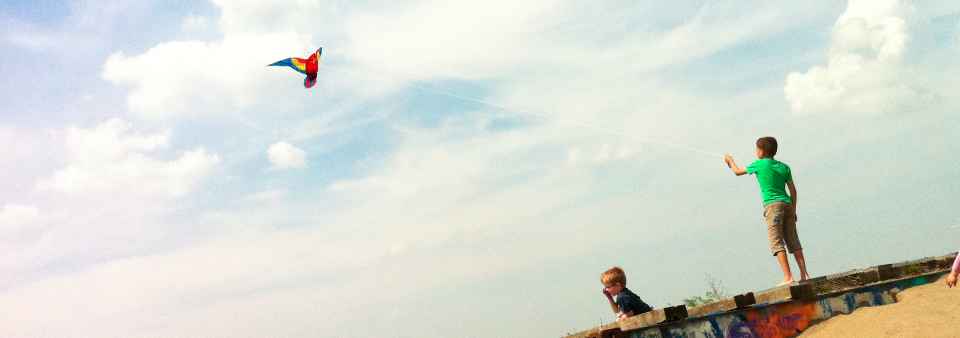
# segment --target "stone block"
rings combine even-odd
[[[953,263],[958,255],[955,253],[951,254],[950,254],[940,257],[938,261],[938,269],[943,270],[948,270],[952,268]]]
[[[879,271],[875,269],[871,269],[862,272],[858,276],[860,280],[861,285],[866,285],[878,282],[880,281]]]
[[[620,328],[625,331],[650,325],[679,320],[687,317],[688,313],[685,305],[680,305],[656,310],[628,318],[620,321]]]
[[[891,264],[886,264],[884,265],[876,266],[880,280],[880,281],[884,281],[898,278],[898,274]]]
[[[746,307],[755,304],[756,302],[755,296],[753,292],[749,292],[733,296],[737,309]]]
[[[923,263],[928,272],[931,272],[939,270],[938,267],[938,260],[934,259],[932,259]]]
[[[946,257],[942,257],[937,261],[938,265],[938,269],[940,270],[947,269],[951,268],[952,262]]]
[[[675,306],[666,308],[666,313],[667,321],[674,321],[686,318],[688,317],[687,307],[684,305]]]
[[[588,338],[623,338],[623,334],[620,327],[615,327],[607,329],[600,331],[594,332],[589,335]]]

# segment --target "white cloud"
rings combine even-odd
[[[623,143],[613,154],[614,158],[619,159],[624,159],[632,157],[634,155],[635,151],[629,144]]]
[[[271,92],[263,79],[276,79],[279,73],[265,66],[271,62],[291,56],[299,50],[302,55],[311,49],[297,34],[274,34],[254,36],[230,36],[221,41],[209,43],[198,41],[178,41],[159,44],[141,55],[128,56],[118,52],[110,56],[104,66],[103,77],[111,82],[132,88],[127,100],[129,110],[142,116],[153,119],[181,118],[188,114],[225,114],[228,108],[241,109],[254,104],[259,96],[258,91]]]
[[[672,19],[680,23],[662,35],[645,26],[623,24],[633,20],[656,19],[657,4],[644,4],[654,10],[641,12],[627,5],[620,11],[605,11],[584,3],[549,0],[514,2],[501,0],[481,2],[461,1],[419,0],[362,12],[344,19],[345,33],[350,43],[345,49],[345,56],[356,63],[358,68],[400,79],[427,80],[440,78],[473,79],[503,79],[545,71],[552,74],[552,81],[562,77],[564,72],[577,72],[566,76],[590,78],[657,69],[706,56],[750,39],[773,34],[784,27],[785,17],[795,13],[771,6],[754,7],[747,11],[740,8],[695,4],[701,10],[683,19]],[[672,8],[660,14],[676,15],[676,6],[690,6],[690,3],[672,4]],[[731,10],[738,11],[736,21],[724,20]]]
[[[54,173],[51,178],[41,181],[39,186],[43,190],[50,190],[70,194],[77,194],[107,192],[167,198],[179,197],[188,193],[204,178],[211,174],[220,162],[219,156],[207,154],[201,146],[191,151],[183,152],[181,157],[172,161],[162,161],[149,157],[147,153],[169,146],[170,132],[147,135],[129,132],[130,125],[119,119],[112,119],[92,129],[84,129],[74,126],[65,131],[64,145],[70,158],[70,163],[64,168]]]
[[[577,47],[570,44],[564,45],[562,53],[548,41],[550,37],[541,35],[537,31],[556,19],[547,14],[560,3],[552,0],[517,2],[502,0],[483,2],[426,0],[379,8],[373,11],[364,11],[346,19],[345,28],[351,44],[348,48],[348,57],[358,62],[360,67],[375,73],[388,72],[391,77],[418,79],[443,78],[455,73],[457,78],[485,78],[498,75],[505,70],[523,63],[533,55],[564,58]],[[554,54],[542,54],[546,49],[554,49]],[[509,6],[509,11],[501,10],[505,6]],[[525,48],[514,48],[520,44]]]
[[[580,147],[576,147],[568,150],[567,165],[569,167],[573,167],[579,165],[583,159],[582,149]]]
[[[49,33],[43,32],[37,32],[32,29],[13,23],[0,23],[0,28],[3,28],[2,39],[14,45],[36,51],[51,49],[59,46],[62,42],[59,37]]]
[[[591,156],[588,157],[582,153],[585,151],[580,147],[573,148],[568,151],[567,162],[567,167],[573,167],[588,163],[595,165],[599,165],[614,161],[623,160],[634,156],[634,150],[629,144],[623,143],[619,147],[615,148],[607,142],[598,146]]]
[[[181,29],[185,31],[202,31],[208,28],[207,20],[204,16],[191,13],[185,18],[184,18],[181,24]]]
[[[22,162],[25,157],[36,157],[39,147],[34,144],[38,143],[36,139],[38,135],[27,133],[5,125],[0,125],[0,164],[7,168],[18,162]]]
[[[274,168],[301,168],[306,167],[306,152],[300,149],[295,147],[291,144],[286,142],[278,142],[278,143],[271,145],[267,151],[270,162],[274,164]]]
[[[919,93],[911,84],[910,73],[904,69],[903,62],[910,35],[910,23],[913,13],[913,6],[899,0],[851,0],[845,12],[841,14],[833,29],[827,66],[814,66],[805,73],[794,72],[788,75],[784,91],[794,113],[817,113],[836,111],[868,114],[886,111],[919,98]]]
[[[52,322],[81,331],[87,336],[135,336],[147,330],[158,336],[189,336],[192,330],[212,330],[214,336],[244,337],[265,335],[261,330],[275,330],[277,317],[318,323],[310,326],[290,325],[286,336],[313,336],[316,331],[341,332],[362,323],[366,308],[377,305],[385,310],[438,311],[432,307],[421,308],[409,302],[443,284],[457,288],[490,279],[552,257],[571,254],[601,239],[600,232],[592,236],[557,236],[540,243],[542,231],[556,233],[549,222],[538,220],[539,215],[558,212],[562,218],[570,201],[581,189],[583,178],[564,179],[562,148],[552,149],[558,129],[542,128],[462,139],[458,130],[444,128],[428,133],[411,133],[401,149],[367,178],[342,183],[320,198],[338,204],[330,208],[312,198],[284,198],[286,193],[278,190],[264,191],[239,201],[244,207],[221,212],[209,210],[197,228],[228,227],[229,232],[201,240],[190,247],[103,262],[83,269],[15,285],[9,292],[0,292],[0,314],[17,319],[17,325],[0,331],[13,335],[37,332]],[[296,219],[297,227],[274,232],[274,224],[284,218]],[[381,280],[375,291],[350,281],[355,280]],[[396,325],[397,335],[408,335],[418,323]],[[518,259],[530,245],[538,245],[538,254]],[[359,301],[348,296],[366,291],[371,297]],[[577,226],[593,228],[596,224],[580,219]],[[384,330],[384,326],[374,325],[364,330]],[[129,325],[109,325],[122,320]]]
[[[757,215],[743,203],[710,203],[731,177],[722,162],[661,145],[634,140],[596,130],[506,112],[507,129],[482,123],[496,108],[464,115],[455,104],[433,109],[410,105],[408,92],[389,99],[388,126],[406,125],[404,118],[451,114],[463,120],[436,128],[402,130],[392,135],[389,153],[353,148],[358,171],[325,191],[326,183],[286,180],[263,180],[260,174],[238,173],[237,194],[212,192],[209,203],[149,214],[122,205],[122,213],[102,212],[105,203],[95,199],[87,209],[67,197],[61,205],[77,208],[70,213],[42,203],[44,223],[59,226],[32,245],[0,247],[2,270],[15,272],[0,280],[0,317],[13,319],[0,332],[12,336],[194,336],[203,331],[213,336],[316,336],[328,332],[354,332],[362,336],[433,336],[450,327],[468,335],[490,333],[488,322],[514,333],[535,328],[557,331],[557,317],[578,326],[596,324],[586,315],[608,311],[595,297],[596,276],[592,269],[617,260],[643,268],[630,270],[632,276],[680,262],[697,266],[752,250],[735,242],[725,254],[690,257],[674,252],[670,261],[641,260],[643,250],[674,250],[657,247],[660,238],[712,237],[716,228],[736,238],[738,226]],[[757,128],[734,112],[782,104],[780,84],[764,89],[766,94],[707,95],[674,82],[703,80],[701,62],[691,62],[767,32],[763,24],[782,25],[769,10],[742,16],[705,7],[690,21],[667,21],[662,34],[629,27],[645,20],[613,20],[621,9],[590,5],[603,20],[563,20],[589,15],[549,2],[527,3],[516,13],[496,13],[510,2],[483,5],[415,1],[414,7],[351,7],[354,50],[326,49],[347,57],[352,70],[376,74],[376,67],[413,79],[454,78],[486,100],[636,134],[695,146],[722,147],[731,143],[707,141],[715,135],[755,133]],[[289,9],[266,2],[219,1],[225,38],[217,42],[182,41],[159,45],[141,55],[114,54],[103,75],[130,89],[132,112],[156,119],[223,113],[257,100],[265,66],[244,54],[243,41],[255,41],[287,29],[285,47],[302,48],[306,39],[297,29],[301,0]],[[66,132],[69,163],[41,185],[45,190],[84,194],[97,191],[125,196],[140,193],[169,197],[191,192],[220,161],[198,147],[193,156],[170,155],[171,131],[140,134],[118,119],[91,129],[71,128]],[[369,138],[368,130],[354,133],[353,121],[339,121],[326,106],[297,110],[316,115],[296,128],[296,136],[261,135],[242,151],[253,162],[263,161],[263,146],[278,140],[301,140],[325,133]],[[364,113],[382,104],[354,91],[333,92],[309,91],[350,115],[362,107]],[[649,296],[661,304],[689,294],[677,276],[650,276],[644,284],[656,291]],[[305,152],[283,141],[266,150],[271,163],[279,168],[306,165]],[[529,310],[498,287],[552,300],[553,315]],[[871,41],[841,38],[858,53],[870,54]],[[637,245],[628,253],[608,245],[612,234]],[[721,72],[735,72],[720,58],[704,60]],[[464,305],[484,310],[468,316],[448,315]],[[373,306],[385,313],[377,324],[364,322]],[[216,124],[204,138],[221,139],[225,129]],[[505,319],[493,304],[523,314]],[[289,70],[274,69],[283,82],[296,75]],[[827,201],[809,212],[831,215]],[[557,22],[583,25],[557,33]],[[629,162],[646,144],[653,152]],[[390,36],[410,40],[422,46],[391,42]],[[250,113],[275,114],[285,110],[272,107]],[[748,268],[728,270],[732,275],[753,273]],[[373,290],[357,280],[378,280]],[[292,119],[278,123],[277,131],[295,123]],[[424,303],[438,292],[451,296]],[[623,6],[645,11],[653,4]],[[595,32],[606,28],[616,31],[609,37]],[[790,144],[820,144],[816,138]],[[468,80],[488,76],[497,83]],[[810,192],[819,180],[808,177]],[[557,283],[523,283],[532,280],[551,280]],[[231,135],[230,140],[246,140],[246,135]],[[690,214],[690,206],[708,209]],[[737,181],[737,188],[756,187]],[[240,164],[236,170],[258,169]]]
[[[220,9],[220,27],[226,34],[260,34],[294,30],[313,25],[317,21],[323,19],[317,0],[299,0],[287,2],[282,6],[278,6],[276,2],[253,0],[215,0],[211,1]]]
[[[129,90],[127,97],[128,108],[139,116],[157,120],[195,118],[209,116],[228,116],[243,121],[244,117],[236,115],[237,111],[248,111],[256,108],[263,98],[270,97],[268,108],[282,111],[288,105],[301,104],[291,102],[290,96],[297,95],[284,90],[291,88],[288,84],[302,83],[303,76],[289,69],[283,70],[265,65],[289,57],[305,57],[316,50],[312,35],[304,30],[316,31],[322,14],[315,1],[305,0],[290,2],[280,6],[270,2],[243,0],[214,0],[221,14],[218,23],[222,37],[214,41],[172,41],[159,44],[140,55],[130,55],[120,52],[112,54],[105,62],[102,77]],[[202,16],[190,14],[183,19],[180,29],[188,32],[207,33],[210,20]]]
[[[23,229],[37,226],[39,224],[40,212],[38,208],[34,206],[15,205],[7,204],[0,211],[0,231],[5,232],[15,232]]]

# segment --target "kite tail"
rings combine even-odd
[[[293,58],[289,58],[287,59],[281,60],[274,63],[267,65],[270,66],[284,66],[289,67],[297,71],[305,74],[306,72],[304,62]]]

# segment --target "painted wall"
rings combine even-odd
[[[827,295],[808,300],[790,301],[765,305],[759,304],[747,309],[714,314],[696,318],[689,318],[676,323],[662,324],[624,332],[625,338],[785,338],[800,333],[812,325],[840,314],[848,314],[858,308],[890,304],[896,302],[894,295],[907,288],[934,282],[945,274],[938,273],[904,280],[878,284],[832,295]]]

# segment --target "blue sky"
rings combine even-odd
[[[297,1],[283,5],[255,0],[3,2],[0,11],[0,271],[0,337],[208,337],[317,336],[331,333],[390,336],[559,336],[614,320],[598,283],[601,272],[616,264],[626,269],[629,287],[657,309],[707,291],[706,274],[721,281],[731,294],[770,288],[783,278],[767,246],[756,179],[732,175],[718,154],[730,154],[743,166],[755,159],[753,141],[768,134],[780,140],[778,159],[792,166],[798,191],[799,229],[811,275],[819,275],[948,253],[960,243],[959,154],[960,4],[903,0],[783,3],[621,1],[600,5],[569,1]],[[306,91],[299,73],[265,65],[290,56],[304,57],[319,47],[325,48],[317,86]],[[566,120],[682,146],[676,147],[561,121]],[[412,87],[421,87],[496,104],[487,104]]]

